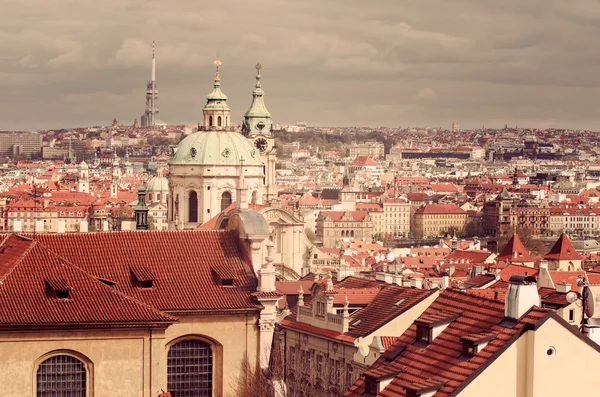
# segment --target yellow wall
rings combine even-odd
[[[129,397],[149,395],[149,385],[143,379],[148,379],[150,366],[146,353],[149,349],[149,331],[145,330],[99,331],[73,332],[69,331],[51,332],[3,333],[0,337],[0,381],[5,396],[34,396],[36,366],[47,353],[59,350],[69,350],[87,357],[92,364],[94,393],[89,397],[118,396]]]
[[[516,397],[559,396],[570,395],[580,386],[580,379],[594,379],[597,363],[600,359],[599,353],[574,335],[567,329],[553,319],[549,319],[536,331],[529,331],[523,335],[514,343],[496,360],[469,384],[458,396],[463,397],[503,397],[507,396]],[[554,347],[556,351],[554,358],[548,358],[545,351],[550,347]]]
[[[34,331],[0,332],[0,383],[6,396],[34,396],[36,366],[48,353],[61,350],[74,352],[90,362],[93,389],[89,397],[155,397],[163,390],[167,391],[167,357],[169,345],[194,336],[213,344],[214,386],[214,396],[232,396],[245,358],[253,367],[257,364],[259,343],[258,315],[234,314],[182,316],[179,322],[165,329],[128,329],[81,331],[70,331],[62,330],[46,332]]]

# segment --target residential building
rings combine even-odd
[[[467,223],[468,217],[468,213],[456,205],[452,204],[427,204],[415,210],[414,219],[414,233],[417,238],[432,237],[442,236],[455,231],[462,231]]]
[[[369,157],[375,159],[383,158],[385,154],[384,145],[383,143],[375,141],[369,141],[362,143],[354,143],[348,146],[349,153],[349,157],[354,158],[361,156]]]
[[[15,132],[13,133],[0,133],[0,156],[5,157],[28,157],[32,155],[40,154],[42,146],[42,134],[36,133],[31,133]]]
[[[411,205],[406,199],[387,199],[383,201],[383,233],[389,236],[400,237],[408,237],[410,232],[411,220]]]
[[[316,221],[316,233],[317,237],[322,243],[324,247],[333,247],[340,238],[371,239],[374,233],[374,227],[372,219],[368,212],[360,211],[321,211]]]
[[[600,359],[600,347],[551,310],[540,308],[540,297],[533,277],[512,276],[505,302],[453,290],[445,290],[425,311],[347,391],[344,397],[375,396],[446,396],[473,397],[482,395],[494,397],[519,396],[565,395],[578,385],[582,376],[591,377],[595,368],[594,363]]]
[[[284,354],[285,360],[284,377],[290,396],[300,392],[305,395],[324,396],[339,395],[350,386],[380,353],[379,349],[372,349],[373,339],[378,340],[388,335],[402,334],[439,294],[437,289],[429,290],[405,287],[350,277],[334,285],[330,278],[313,284],[310,304],[304,302],[304,298],[299,298],[297,312],[281,321],[285,349]]]

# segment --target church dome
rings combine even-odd
[[[181,141],[171,159],[169,165],[240,165],[242,157],[245,165],[258,165],[262,166],[259,150],[255,148],[248,139],[238,132],[232,131],[208,131],[193,133]]]
[[[149,180],[147,187],[147,192],[162,192],[167,191],[169,190],[168,185],[168,179],[162,176],[155,176]]]
[[[88,164],[84,161],[82,161],[79,166],[80,169],[83,170],[88,170],[89,168]]]

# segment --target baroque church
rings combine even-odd
[[[168,224],[170,230],[208,229],[213,228],[220,229],[245,228],[247,233],[260,231],[261,245],[254,245],[251,250],[255,256],[254,263],[265,263],[267,241],[273,243],[274,257],[279,278],[295,279],[310,272],[313,245],[306,236],[301,216],[281,208],[278,204],[275,176],[276,151],[271,113],[267,110],[261,85],[260,64],[256,65],[256,81],[249,110],[245,114],[240,131],[232,123],[231,110],[227,102],[228,98],[221,90],[220,60],[216,59],[213,89],[207,96],[201,124],[196,132],[183,139],[173,153],[169,162]],[[248,225],[251,219],[261,225]],[[249,214],[257,211],[261,219]]]

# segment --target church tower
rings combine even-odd
[[[227,96],[220,90],[220,70],[221,62],[218,57],[214,63],[216,67],[213,90],[207,97],[207,102],[203,109],[203,125],[198,129],[203,131],[218,130],[227,130],[231,129],[230,120],[231,111],[227,103]]]
[[[203,121],[196,132],[185,137],[173,152],[169,163],[167,215],[170,230],[193,229],[213,218],[236,202],[236,206],[241,209],[248,208],[248,204],[252,202],[262,204],[264,193],[264,168],[260,150],[253,146],[252,142],[231,126],[231,111],[227,103],[227,97],[221,90],[220,68],[221,63],[218,58],[215,62],[216,70],[212,91],[208,94],[203,111]]]
[[[263,201],[268,203],[273,199],[277,197],[277,192],[275,180],[276,148],[274,144],[274,138],[272,134],[272,118],[264,103],[264,92],[261,87],[261,77],[260,73],[261,67],[260,63],[255,66],[257,71],[255,88],[252,95],[253,96],[250,108],[245,114],[242,126],[242,132],[260,152],[264,167],[264,172],[265,176],[264,183],[265,184]]]
[[[89,193],[89,168],[86,162],[82,161],[79,166],[78,190],[78,192]]]
[[[350,178],[349,169],[348,165],[346,163],[345,170],[343,181],[343,187],[340,192],[340,196],[341,206],[343,211],[356,211],[356,204],[357,192],[353,189]]]

